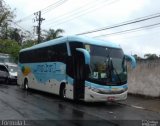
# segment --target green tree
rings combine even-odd
[[[26,40],[28,41],[24,41],[21,47],[23,50],[23,48],[27,48],[32,46],[38,43],[37,40]]]
[[[0,27],[2,27],[6,22],[11,21],[14,15],[13,16],[13,12],[11,12],[11,10],[7,7],[6,6],[4,3],[3,4],[1,0],[0,3]]]
[[[149,54],[146,54],[143,56],[147,58],[145,59],[153,60],[154,59],[158,59],[158,56],[156,54],[152,54],[148,53]]]
[[[143,59],[141,57],[136,54],[134,54],[133,57],[137,60]]]
[[[22,31],[19,29],[15,28],[11,28],[9,31],[9,35],[8,35],[10,39],[14,40],[20,45],[21,45],[23,37],[20,33]]]
[[[5,1],[0,1],[0,38],[2,39],[6,39],[7,37],[9,23],[12,22],[15,15],[14,16],[14,11],[10,11],[12,10],[3,2]]]
[[[62,37],[60,34],[64,33],[64,30],[62,29],[53,30],[55,29],[49,29],[48,31],[44,30],[45,33],[47,33],[43,36],[45,36],[44,40],[46,41],[51,40],[57,38]]]
[[[16,41],[10,40],[4,40],[0,39],[0,53],[4,53],[9,54],[15,59],[16,62],[18,60],[19,50],[20,52],[20,47]]]

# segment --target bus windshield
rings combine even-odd
[[[91,65],[90,63],[91,72],[88,79],[91,81],[93,81],[95,83],[106,85],[118,85],[123,84],[127,82],[127,78],[126,67],[124,55],[122,49],[112,48],[99,46],[93,45],[85,45],[85,48],[89,51],[91,58]]]

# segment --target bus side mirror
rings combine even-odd
[[[86,80],[89,76],[90,70],[90,56],[89,52],[85,49],[81,48],[76,48],[76,52],[77,51],[83,54],[84,58],[84,77]]]
[[[126,55],[125,53],[125,60],[130,62],[131,64],[132,69],[134,69],[136,66],[136,61],[134,57],[129,55]]]

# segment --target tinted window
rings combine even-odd
[[[0,65],[0,71],[4,71],[7,72],[8,71],[6,67],[2,65]]]
[[[64,44],[59,44],[52,46],[41,48],[29,51],[21,52],[19,57],[19,61],[20,63],[39,62],[49,62],[54,61],[65,62],[65,61],[67,54],[67,50],[66,43],[62,43]]]
[[[47,49],[48,57],[49,61],[56,61],[65,62],[66,60],[67,54],[67,50],[66,43],[62,44],[60,44],[53,46],[49,47],[48,51]]]

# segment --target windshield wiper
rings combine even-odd
[[[112,50],[108,50],[108,54],[107,57],[108,63],[107,68],[109,69],[109,74],[108,79],[109,77],[110,81],[112,81],[112,77],[111,73],[113,70],[113,74],[115,70],[115,75],[116,75],[120,82],[121,83],[122,82],[119,75],[118,74],[116,70],[113,65],[112,59],[110,58],[110,54]],[[107,72],[107,70],[105,71]],[[108,73],[107,73],[107,74],[108,74]]]
[[[113,70],[113,74],[115,70],[115,74],[118,79],[120,83],[122,82],[120,76],[118,74],[116,69],[114,68],[112,60],[110,56],[110,54],[112,50],[110,50],[112,49],[108,50],[107,60],[108,64],[107,62],[107,67],[106,72],[109,71],[109,76],[108,77],[110,82],[111,80],[112,82],[112,72]],[[108,73],[106,74],[108,75]],[[108,70],[107,71],[107,69],[108,69]]]
[[[120,77],[117,72],[118,71],[114,68],[113,64],[112,59],[109,60],[111,60],[110,64],[111,62],[111,67],[114,73],[115,70],[115,74],[118,78],[120,82],[121,85],[121,81],[122,82]]]
[[[107,62],[106,67],[106,73],[107,77],[111,83],[112,78],[111,74],[110,61],[110,54],[111,50],[108,50],[107,60],[106,64]]]

